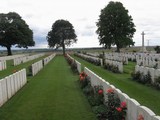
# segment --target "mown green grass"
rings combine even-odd
[[[140,104],[148,107],[157,114],[160,115],[160,102],[159,104],[160,98],[160,91],[155,89],[155,88],[143,85],[132,80],[131,77],[130,73],[134,70],[135,63],[131,62],[129,62],[129,64],[124,66],[124,73],[122,74],[116,74],[106,70],[103,68],[99,66],[96,66],[81,59],[77,57],[73,56],[76,59],[81,63],[82,63],[82,65],[87,67],[98,75],[100,76],[107,81],[112,84],[117,88],[118,88],[123,92],[127,94],[132,98],[136,99]]]
[[[0,120],[94,120],[96,119],[94,114],[92,113],[91,108],[81,90],[79,86],[77,81],[78,79],[78,75],[74,75],[70,69],[69,65],[68,65],[63,56],[57,56],[34,77],[31,77],[29,82],[10,100],[3,106],[0,109]]]

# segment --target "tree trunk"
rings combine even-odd
[[[7,46],[7,48],[8,56],[12,55],[11,48],[11,46]]]
[[[117,48],[116,52],[120,53],[120,49],[118,45]]]
[[[63,55],[65,55],[65,46],[64,42],[62,46],[63,50]]]

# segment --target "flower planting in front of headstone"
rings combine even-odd
[[[135,72],[134,70],[131,74],[132,80],[139,82],[139,83],[147,85],[151,85],[151,86],[155,87],[155,88],[160,90],[160,77],[158,77],[154,78],[154,82],[152,82],[152,78],[149,71],[148,70],[147,74],[144,74],[139,71]]]
[[[120,73],[119,69],[118,71],[118,66],[112,64],[106,63],[104,64],[104,68],[108,70],[113,72],[114,73]]]
[[[73,72],[78,73],[76,61],[68,56],[66,53],[64,56],[68,63],[70,65]]]
[[[81,72],[79,76],[79,80],[80,86],[83,92],[87,98],[88,101],[92,108],[92,110],[96,115],[99,120],[125,120],[126,112],[127,109],[126,102],[121,102],[117,94],[115,94],[114,89],[108,89],[105,91],[104,91],[102,86],[100,85],[93,86],[92,87],[90,78],[85,72]],[[105,98],[106,96],[106,100]]]
[[[151,80],[152,82],[151,77],[151,76],[149,72],[145,75],[139,72],[140,71],[135,72],[135,71],[131,73],[132,79],[140,83],[145,84],[151,84]]]
[[[139,114],[137,120],[144,120],[144,118],[142,114]]]

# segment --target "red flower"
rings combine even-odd
[[[85,78],[86,76],[87,78],[87,74],[85,72],[81,72],[79,76],[80,78],[80,80],[84,80]]]
[[[103,94],[103,90],[101,88],[98,92],[98,94]]]
[[[137,120],[144,120],[144,118],[142,114],[139,115]]]
[[[122,110],[122,109],[123,108],[119,107],[115,109],[119,112],[123,111]]]
[[[82,81],[86,78],[82,76],[80,78],[81,82]]]
[[[121,108],[126,108],[127,104],[126,106],[126,102],[121,102]]]
[[[115,90],[111,88],[107,90],[107,93],[113,93],[114,91]]]

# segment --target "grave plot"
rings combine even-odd
[[[32,64],[46,57],[47,56],[43,56],[38,58],[27,62],[16,66],[13,66],[13,61],[11,60],[7,61],[7,65],[6,65],[7,67],[8,68],[2,71],[0,71],[0,79],[1,79],[15,72],[24,68],[26,68],[26,69],[28,73],[28,67]]]
[[[159,70],[160,66],[159,55],[157,54],[140,54],[137,58],[137,65],[135,66],[135,70],[132,75],[133,79],[134,80],[139,82],[143,84],[148,84],[155,87],[155,88],[160,89],[160,68]]]
[[[98,66],[96,66],[85,61],[77,57],[73,56],[77,60],[84,66],[88,67],[88,68],[101,77],[111,84],[112,84],[117,88],[118,88],[123,92],[130,96],[132,98],[137,100],[141,105],[146,106],[156,113],[158,115],[160,115],[160,104],[157,102],[154,101],[160,100],[160,95],[159,97],[160,91],[157,90],[147,86],[142,85],[133,81],[132,81],[130,73],[134,68],[134,64],[130,64],[132,65],[127,67],[128,72],[126,73],[120,74],[116,74],[109,72]]]
[[[15,71],[11,74],[2,79],[0,79],[0,98],[1,96],[0,101],[0,107],[4,104],[24,86],[27,82],[27,78],[26,78],[27,76],[26,69],[23,69],[19,71]],[[37,62],[32,65],[36,65],[35,68],[34,67],[32,71],[37,74],[37,72],[38,72],[47,64],[54,58],[56,54],[51,54],[51,55],[45,58],[44,59]],[[42,64],[42,61],[43,61],[44,64]],[[39,64],[40,62],[41,64]]]
[[[85,67],[84,70],[84,72],[80,73],[80,79],[79,77],[80,82],[78,82],[82,85],[80,85],[90,104],[94,112],[95,106],[96,106],[97,112],[100,107],[105,106],[103,109],[104,110],[98,113],[96,112],[95,113],[98,117],[99,115],[98,119],[111,119],[109,118],[116,119],[120,119],[131,120],[142,119],[149,120],[156,119],[158,120],[160,116],[156,116],[154,112],[152,110],[145,106],[140,105],[137,101],[131,98],[126,94],[121,91],[114,86],[107,82],[99,76],[89,69]],[[118,98],[120,101],[120,107],[117,102]],[[114,111],[114,114],[109,113],[110,109],[113,113]],[[91,103],[90,101],[91,97],[93,99],[92,101]],[[114,98],[110,98],[114,95],[115,96]],[[72,59],[71,57],[72,61],[74,61],[73,57]],[[96,103],[92,102],[96,100]],[[110,106],[110,105],[112,105],[111,109]],[[114,99],[114,103],[113,101]]]

